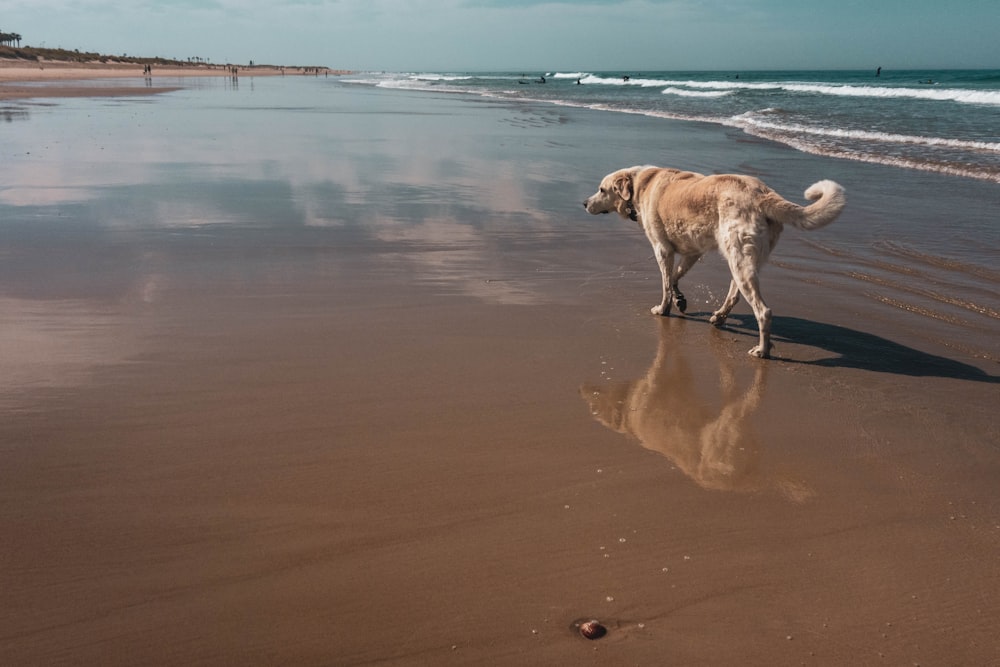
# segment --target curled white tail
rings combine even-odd
[[[814,230],[832,223],[840,214],[846,204],[846,195],[843,187],[831,180],[823,180],[813,184],[805,192],[805,198],[814,202],[804,207],[787,201],[773,192],[765,208],[768,215],[778,221],[789,224],[804,230]]]
[[[840,214],[846,204],[846,196],[844,188],[832,180],[822,180],[809,187],[804,194],[805,198],[814,202],[802,209],[803,216],[797,222],[793,220],[792,224],[801,229],[810,230],[817,229],[832,223]]]

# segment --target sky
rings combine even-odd
[[[299,65],[373,71],[587,71],[809,69],[872,69],[1000,68],[1000,0],[297,0],[0,0],[0,31],[22,34],[21,46],[56,47],[109,54],[175,58],[201,57],[215,63]]]

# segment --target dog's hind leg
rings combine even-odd
[[[750,302],[757,320],[759,329],[759,344],[748,351],[749,355],[765,359],[770,357],[771,344],[770,339],[770,334],[772,315],[771,311],[760,296],[758,282],[756,276],[746,285],[750,292],[746,298]]]
[[[730,266],[736,283],[740,291],[752,308],[759,327],[759,342],[757,346],[748,351],[750,355],[761,358],[769,358],[771,346],[770,340],[771,312],[762,298],[760,292],[755,257],[741,254],[736,257],[730,259]]]
[[[758,273],[760,267],[768,255],[767,239],[754,231],[748,231],[746,226],[741,220],[737,220],[727,226],[726,233],[720,240],[720,247],[730,268],[733,281],[726,299],[722,306],[712,317],[713,324],[720,324],[737,300],[736,288],[747,301],[753,310],[759,329],[759,344],[750,350],[749,354],[756,357],[765,358],[769,357],[771,345],[770,340],[771,313],[760,293]]]

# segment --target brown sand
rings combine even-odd
[[[747,357],[755,325],[744,313],[722,332],[709,326],[691,288],[691,318],[653,318],[646,308],[657,293],[656,272],[642,241],[615,224],[607,232],[520,230],[503,263],[452,270],[447,281],[415,281],[415,269],[437,245],[386,244],[342,230],[313,243],[260,242],[257,255],[224,238],[208,246],[176,247],[168,235],[142,252],[167,258],[102,310],[80,308],[33,283],[34,300],[4,302],[6,378],[36,374],[4,395],[0,440],[0,663],[12,665],[669,664],[729,665],[996,664],[1000,656],[1000,515],[995,366],[954,360],[947,350],[931,351],[897,323],[858,318],[859,306],[774,267],[767,282],[781,359],[764,363]],[[596,642],[579,638],[574,624],[591,617],[605,623],[610,633]],[[695,284],[726,285],[725,269],[707,258]],[[100,300],[102,276],[91,275],[74,289]],[[254,271],[197,271],[204,266],[252,265]]]
[[[324,288],[309,280],[172,294],[145,325],[154,344],[131,361],[82,378],[81,390],[55,386],[26,395],[0,426],[4,609],[0,629],[7,664],[769,664],[988,664],[997,657],[999,507],[996,494],[996,388],[970,379],[889,376],[745,358],[753,333],[717,332],[704,321],[647,317],[594,285],[578,304],[506,307],[414,287],[374,262]],[[592,616],[610,627],[608,636],[594,643],[578,638],[571,624]],[[781,353],[806,360],[823,349],[784,343]],[[135,342],[125,339],[91,355],[127,355]],[[633,274],[622,291],[649,286]]]

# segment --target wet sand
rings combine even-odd
[[[213,150],[117,125],[121,144],[107,161],[73,168],[57,147],[3,168],[0,192],[2,344],[0,467],[0,650],[5,664],[512,664],[989,664],[1000,660],[1000,497],[1000,431],[996,325],[987,317],[973,329],[926,323],[839,280],[808,241],[829,245],[871,229],[884,212],[885,191],[864,185],[888,180],[913,220],[968,200],[990,211],[996,187],[826,160],[708,128],[639,118],[609,121],[601,114],[340,87],[318,97],[336,116],[288,122],[275,145],[237,126],[240,142],[214,141]],[[842,221],[810,236],[787,229],[763,282],[774,315],[775,361],[751,359],[756,326],[744,303],[721,331],[706,322],[729,279],[720,259],[707,257],[687,278],[688,317],[655,318],[647,310],[658,297],[658,274],[642,234],[620,219],[587,216],[579,205],[604,172],[653,150],[696,168],[698,160],[761,173],[790,199],[821,176],[840,179],[853,199]],[[244,89],[127,108],[120,115],[180,113],[184,104],[240,103]],[[573,624],[594,617],[609,628],[602,640],[583,640]],[[21,132],[64,120],[57,110],[11,122]],[[273,92],[315,115],[302,83]],[[933,203],[918,198],[935,183],[947,183]],[[184,130],[201,138],[197,119]]]

